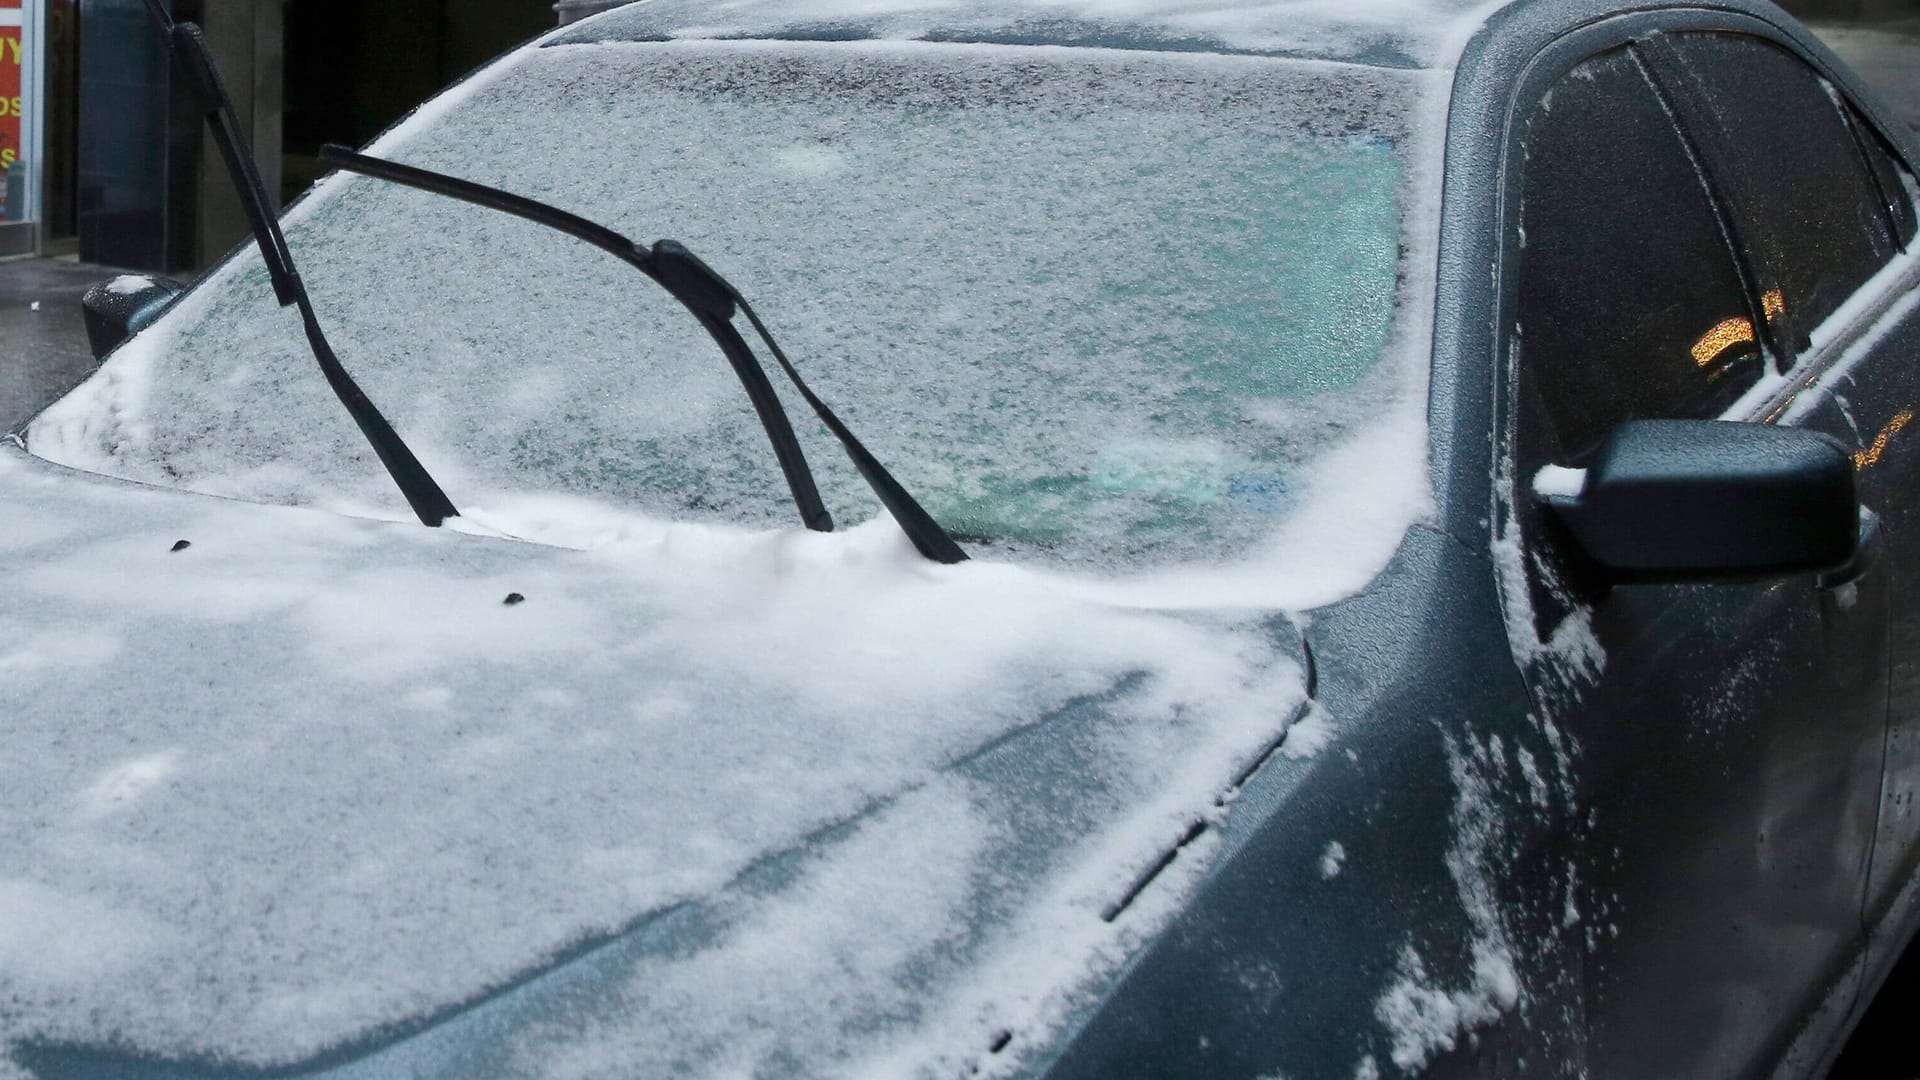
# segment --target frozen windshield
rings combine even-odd
[[[1382,363],[1399,323],[1411,73],[1265,58],[910,43],[647,42],[537,48],[377,152],[551,202],[639,239],[678,238],[746,293],[811,383],[938,520],[976,552],[1113,567],[1228,557],[1257,543],[1294,511],[1318,456],[1407,390],[1410,365]],[[288,238],[340,356],[462,508],[564,492],[671,519],[789,527],[793,505],[749,402],[702,328],[659,289],[614,259],[533,225],[374,180],[336,179],[291,216]],[[226,495],[405,516],[405,506],[315,370],[293,316],[277,307],[258,257],[248,249],[30,430],[35,451],[86,468]],[[859,475],[787,396],[828,508],[844,523],[879,513]]]

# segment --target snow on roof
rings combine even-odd
[[[641,0],[587,20],[549,40],[554,44],[624,39],[726,37],[839,36],[1204,49],[1318,57],[1397,66],[1447,66],[1486,15],[1510,0],[799,0]]]
[[[1082,981],[1113,966],[1152,919],[1103,923],[1099,915],[1241,768],[1278,737],[1302,695],[1301,672],[1266,615],[1200,617],[1115,604],[1011,565],[928,565],[883,521],[836,536],[634,523],[625,540],[586,552],[150,489],[77,473],[0,450],[0,566],[10,593],[0,621],[0,704],[9,744],[0,779],[0,1043],[79,1044],[245,1064],[284,1063],[475,998],[578,944],[644,925],[641,953],[561,1013],[501,1034],[499,1071],[576,1073],[750,1070],[756,1064],[839,1074],[871,1054],[955,1061],[983,1050],[997,1028],[1057,1019]],[[701,934],[655,916],[705,903]]]

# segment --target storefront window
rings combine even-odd
[[[39,244],[37,174],[41,130],[41,58],[37,54],[45,0],[0,0],[0,256],[36,251]]]
[[[26,218],[25,101],[23,90],[25,84],[24,15],[20,0],[0,0],[0,172],[5,176],[4,185],[0,185],[0,221],[17,222]]]

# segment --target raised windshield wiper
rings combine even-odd
[[[450,500],[340,363],[322,332],[306,289],[301,280],[237,120],[233,106],[199,28],[192,22],[175,22],[158,0],[146,0],[147,9],[166,34],[170,52],[181,70],[188,72],[199,99],[198,103],[244,209],[281,307],[298,306],[310,348],[326,379],[392,477],[420,521],[431,528],[459,514]]]
[[[808,386],[747,301],[730,284],[678,242],[663,239],[646,248],[612,230],[555,207],[480,184],[357,153],[335,144],[321,148],[321,160],[339,168],[497,210],[567,233],[634,266],[663,287],[701,322],[729,359],[751,398],[776,452],[803,520],[810,529],[831,530],[832,522],[820,499],[786,414],[761,367],[730,321],[736,309],[743,312],[786,376],[843,447],[847,455],[915,547],[926,558],[946,564],[967,560],[967,554],[894,478]]]
[[[345,169],[450,196],[531,219],[606,250],[641,269],[679,300],[701,323],[720,346],[749,397],[771,443],[805,527],[817,531],[832,531],[834,523],[822,500],[787,415],[761,365],[728,321],[734,309],[723,284],[681,245],[665,240],[650,250],[639,249],[631,241],[586,219],[491,188],[361,155],[333,144],[321,148],[321,160]]]

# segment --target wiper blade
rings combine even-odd
[[[735,308],[725,286],[679,245],[664,240],[665,253],[639,248],[634,242],[585,218],[489,187],[358,154],[336,145],[322,147],[321,160],[345,169],[451,197],[532,220],[592,244],[641,269],[689,309],[720,346],[745,389],[768,436],[805,527],[817,531],[831,531],[835,525],[822,500],[789,419],[761,365],[729,322]]]
[[[423,525],[436,526],[459,513],[443,491],[342,365],[324,336],[306,289],[298,273],[216,65],[206,45],[200,27],[190,22],[175,22],[158,0],[145,0],[150,13],[166,34],[169,50],[179,67],[190,75],[204,117],[242,205],[281,307],[298,306],[308,344],[327,382],[356,423]]]
[[[829,531],[832,527],[785,413],[760,366],[730,321],[736,309],[743,313],[791,383],[844,448],[846,454],[917,550],[929,560],[950,564],[966,560],[968,555],[893,477],[822,400],[809,387],[748,302],[732,285],[675,240],[660,240],[648,248],[594,222],[540,202],[466,180],[357,153],[335,144],[322,147],[320,159],[339,168],[490,208],[547,226],[590,244],[638,268],[682,303],[702,324],[726,354],[749,393],[772,442],[807,527]]]

